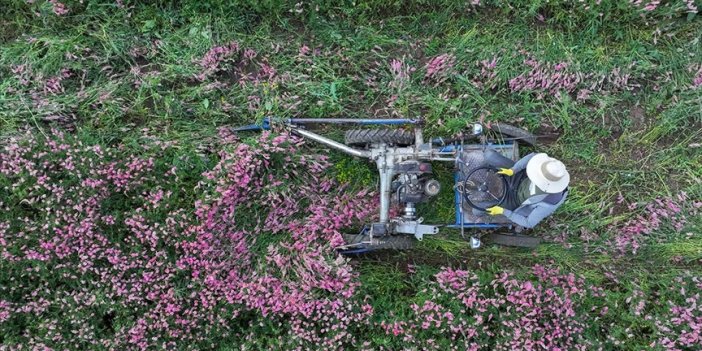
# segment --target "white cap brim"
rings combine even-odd
[[[565,175],[557,181],[550,180],[545,177],[541,170],[542,166],[546,163],[555,160],[544,153],[538,153],[531,158],[528,163],[526,169],[527,175],[530,181],[534,183],[538,188],[547,193],[559,193],[566,189],[570,181],[569,173],[565,170]]]

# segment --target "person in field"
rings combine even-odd
[[[524,157],[515,163],[507,158],[492,150],[485,150],[486,161],[491,165],[500,169],[497,173],[509,177],[510,188],[508,195],[502,206],[494,206],[487,209],[487,214],[504,216],[517,225],[527,228],[532,228],[555,211],[564,203],[568,193],[568,185],[571,177],[562,162],[543,153],[532,153]]]

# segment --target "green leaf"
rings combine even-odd
[[[148,32],[152,30],[156,27],[156,21],[154,20],[147,20],[143,22],[143,25],[141,29],[142,32]]]
[[[202,102],[203,105],[205,109],[209,109],[210,103],[209,99],[204,99]]]

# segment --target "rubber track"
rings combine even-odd
[[[506,136],[519,139],[518,141],[523,142],[532,146],[535,146],[537,142],[537,137],[533,134],[521,128],[517,127],[507,124],[501,123],[493,125],[490,129]]]
[[[405,250],[413,248],[416,243],[415,236],[403,234],[401,235],[396,235],[386,236],[374,239],[377,243],[373,245],[366,246],[367,249],[374,250]],[[342,235],[347,243],[364,241],[369,240],[367,236],[360,237],[357,235],[350,235],[346,234]]]
[[[400,129],[357,129],[353,130],[350,130],[345,133],[345,142],[347,145],[362,146],[375,143],[381,143],[404,146],[412,144],[414,141],[414,136],[413,132]]]
[[[494,233],[490,233],[485,236],[486,241],[490,243],[505,246],[519,247],[532,248],[536,248],[541,242],[541,238],[529,236],[521,235],[515,235]]]

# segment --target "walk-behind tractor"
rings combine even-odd
[[[263,123],[236,128],[235,131],[269,129],[273,123],[283,124],[295,134],[313,140],[350,155],[368,159],[376,163],[379,174],[380,211],[378,222],[367,224],[358,235],[345,235],[346,244],[338,249],[348,253],[357,253],[383,248],[399,249],[408,248],[417,240],[422,240],[424,236],[437,234],[442,226],[460,229],[461,236],[469,240],[473,249],[481,246],[481,238],[486,237],[497,244],[532,247],[540,243],[538,238],[509,233],[520,230],[502,215],[489,216],[484,213],[487,208],[501,205],[510,195],[510,183],[514,180],[497,173],[498,169],[486,163],[486,150],[492,150],[509,159],[515,161],[519,159],[519,143],[534,145],[536,137],[525,130],[504,124],[494,124],[490,128],[480,123],[469,124],[466,132],[452,138],[433,138],[426,142],[424,138],[421,120],[407,119],[389,119],[301,118],[283,119],[265,118]],[[455,208],[455,222],[450,224],[426,224],[417,212],[417,204],[427,201],[439,194],[443,186],[433,176],[432,165],[434,161],[450,162],[456,165],[453,185]],[[350,124],[381,127],[347,130],[343,144],[304,128],[311,124]],[[399,205],[402,210],[399,215],[391,217],[390,210],[393,205]],[[400,125],[411,126],[411,130],[396,127]]]

